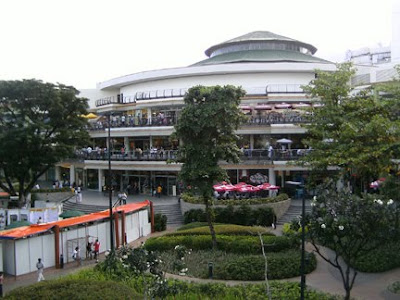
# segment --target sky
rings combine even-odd
[[[209,47],[253,31],[268,31],[314,45],[318,49],[315,56],[337,62],[344,61],[346,50],[381,45],[390,46],[392,28],[391,21],[392,0],[245,0],[115,0],[110,1],[96,0],[1,0],[0,5],[0,80],[15,80],[36,78],[48,82],[72,85],[79,89],[95,88],[97,83],[125,75],[152,70],[187,66],[207,58],[204,52]]]

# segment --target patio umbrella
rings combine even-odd
[[[275,104],[275,108],[278,109],[286,109],[291,108],[291,104],[286,103],[283,103],[279,104]]]
[[[82,115],[83,118],[90,119],[94,119],[99,117],[97,115],[93,113],[90,113],[86,115]]]
[[[281,187],[274,185],[270,185],[268,188],[268,190],[277,190]]]
[[[81,211],[75,210],[67,210],[69,211],[65,211],[58,216],[65,219],[68,218],[69,218],[85,215],[85,213]]]
[[[6,229],[10,229],[26,226],[31,226],[29,225],[33,224],[28,221],[16,221],[14,222],[4,228]]]
[[[223,185],[214,185],[213,187],[215,191],[220,192],[224,192],[225,190],[225,186]]]
[[[293,142],[292,140],[284,138],[277,140],[277,143],[285,144],[289,144]]]
[[[299,109],[303,108],[307,108],[311,106],[310,104],[302,103],[298,103],[296,104],[292,104],[292,107],[295,108],[301,108]]]
[[[257,105],[253,108],[256,110],[270,110],[272,109],[272,105],[264,104],[260,104],[262,105]]]

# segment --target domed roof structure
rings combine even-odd
[[[314,62],[331,63],[327,61],[313,56],[318,49],[312,45],[267,31],[255,31],[213,46],[207,49],[205,53],[209,58],[193,65],[193,66],[245,62]]]

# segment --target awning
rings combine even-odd
[[[37,234],[43,233],[48,231],[52,228],[57,225],[61,228],[64,228],[86,223],[98,221],[103,220],[109,218],[109,210],[104,210],[104,211],[93,213],[86,215],[75,217],[53,222],[38,224],[33,224],[29,226],[19,227],[18,228],[0,231],[0,239],[18,239]],[[151,205],[149,200],[142,201],[144,202],[126,204],[113,209],[114,212],[123,212],[128,213],[140,210]]]

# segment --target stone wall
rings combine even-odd
[[[249,205],[250,208],[255,209],[262,207],[271,207],[274,211],[274,212],[278,219],[284,215],[288,209],[291,203],[291,199],[288,199],[283,201],[272,203],[259,204]],[[203,204],[194,204],[186,202],[182,200],[181,201],[181,211],[183,216],[186,211],[188,211],[192,209],[205,209],[205,205]],[[223,208],[227,206],[225,205],[214,205],[215,208],[219,207]],[[238,205],[233,206],[236,208],[241,207]]]

